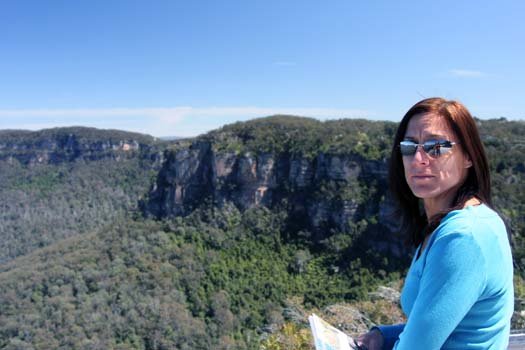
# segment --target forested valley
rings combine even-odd
[[[313,349],[306,316],[313,311],[354,336],[374,324],[403,321],[397,301],[411,253],[398,234],[393,204],[387,192],[386,169],[396,123],[361,120],[337,120],[322,122],[305,117],[275,116],[229,125],[192,139],[164,141],[146,135],[78,127],[43,130],[38,132],[0,130],[0,349]],[[516,310],[512,327],[525,328],[525,190],[525,122],[501,119],[477,120],[491,165],[495,205],[510,229],[515,269]]]

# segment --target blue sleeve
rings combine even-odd
[[[441,349],[447,339],[481,295],[486,282],[486,263],[479,245],[470,234],[449,233],[438,237],[429,249],[424,270],[421,277],[420,288],[407,322],[393,350],[402,350],[425,349],[427,350]]]
[[[399,324],[395,325],[381,325],[371,328],[374,329],[378,329],[381,333],[383,337],[384,341],[383,345],[382,350],[392,350],[395,343],[399,339],[399,335],[403,330],[406,324]]]

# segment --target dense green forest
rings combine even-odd
[[[168,221],[119,220],[98,233],[69,239],[2,266],[0,277],[1,311],[0,336],[2,348],[73,348],[162,349],[259,348],[261,326],[268,325],[279,326],[284,323],[283,309],[293,307],[292,297],[299,296],[304,307],[324,306],[343,301],[362,300],[381,283],[397,282],[399,274],[377,275],[380,267],[372,258],[356,259],[338,272],[339,257],[334,254],[311,253],[305,244],[285,242],[282,238],[283,213],[275,213],[263,208],[254,209],[242,214],[233,208],[220,211],[214,208],[202,208],[185,218]]]
[[[89,128],[58,128],[38,132],[16,131],[0,131],[0,228],[0,263],[71,236],[98,230],[116,218],[137,207],[137,202],[147,191],[157,173],[156,157],[163,144],[149,136],[113,130],[100,130]],[[130,139],[144,147],[140,150],[123,151],[119,145]]]
[[[297,154],[312,158],[322,153],[333,154],[348,154],[361,155],[364,159],[373,160],[388,158],[397,124],[392,122],[372,122],[363,119],[347,120],[332,120],[323,122],[309,118],[276,115],[268,118],[255,119],[249,122],[240,122],[228,125],[202,136],[201,138],[211,140],[218,151],[232,151],[238,154],[247,152],[258,153],[284,153]]]
[[[334,120],[323,122],[308,118],[280,116],[258,119],[247,123],[238,123],[225,126],[204,136],[212,140],[216,148],[223,151],[232,150],[238,153],[249,152],[257,153],[268,152],[287,152],[314,157],[320,153],[333,154],[349,154],[358,156],[365,160],[375,160],[388,159],[390,155],[391,145],[397,124],[392,122],[372,122],[365,120]],[[509,121],[504,118],[476,121],[489,159],[493,187],[493,200],[496,208],[504,217],[511,231],[514,257],[516,266],[521,277],[525,278],[525,185],[523,187],[525,170],[525,123],[521,121]],[[370,184],[359,184],[366,197]]]
[[[0,132],[0,204],[3,208],[0,231],[0,349],[312,349],[306,322],[306,313],[314,311],[353,335],[376,323],[400,322],[402,318],[395,295],[400,289],[409,257],[389,254],[375,248],[369,242],[379,228],[378,215],[363,216],[348,225],[348,231],[333,230],[320,239],[303,227],[289,225],[297,219],[289,210],[287,197],[270,206],[258,205],[245,209],[228,202],[218,205],[212,198],[203,202],[188,215],[151,219],[138,210],[138,206],[159,183],[157,176],[163,156],[188,149],[194,140],[158,144],[154,139],[120,133],[112,140],[95,147],[101,135],[89,130],[46,131],[37,135],[25,132]],[[324,154],[349,155],[358,161],[386,164],[396,123],[359,120],[342,120],[322,122],[307,118],[276,116],[225,126],[200,137],[195,142],[211,142],[215,154],[283,154],[315,159]],[[491,164],[495,204],[509,224],[515,264],[516,308],[522,311],[525,301],[525,262],[524,173],[525,123],[499,120],[478,121]],[[357,196],[358,214],[370,211],[369,196],[379,196],[381,179],[365,177],[350,185],[341,180],[325,181],[319,196],[335,200]],[[56,139],[68,140],[45,152],[51,161],[36,163],[45,140]],[[128,153],[117,147],[123,139],[144,146]],[[525,327],[524,318],[516,311],[512,327]],[[25,140],[26,149],[13,148],[19,138]],[[77,146],[71,146],[71,134],[80,133],[75,139]],[[392,290],[394,298],[377,291]]]

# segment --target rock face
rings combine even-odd
[[[192,143],[189,147],[167,152],[164,163],[148,199],[142,206],[147,215],[159,218],[189,214],[194,208],[207,201],[221,206],[230,201],[242,211],[257,206],[265,206],[271,208],[278,206],[287,209],[291,230],[308,230],[314,234],[314,239],[321,240],[330,236],[332,232],[351,232],[354,225],[362,219],[374,216],[379,220],[380,232],[387,238],[381,237],[381,250],[389,250],[398,254],[404,253],[400,250],[399,237],[391,236],[391,232],[397,226],[395,221],[389,216],[391,203],[384,200],[386,188],[386,161],[367,161],[354,156],[333,155],[321,153],[312,158],[284,153],[276,154],[266,153],[256,154],[248,152],[241,154],[214,151],[213,142],[200,140]],[[369,189],[367,193],[362,193],[364,185]]]
[[[43,130],[38,132],[16,131],[0,131],[0,161],[13,162],[17,161],[30,167],[42,164],[57,164],[69,162],[105,160],[118,161],[134,158],[145,160],[141,166],[152,167],[158,174],[154,185],[140,205],[145,215],[160,218],[187,215],[204,203],[218,205],[233,204],[241,211],[260,206],[286,211],[288,219],[288,232],[308,234],[313,241],[321,241],[336,233],[351,233],[364,230],[358,224],[363,218],[368,222],[377,222],[367,237],[373,247],[382,251],[388,250],[399,256],[404,253],[399,238],[391,234],[396,230],[396,221],[391,219],[392,207],[386,195],[386,160],[367,160],[357,155],[319,152],[307,156],[286,151],[268,152],[218,150],[216,141],[202,138],[177,142],[175,148],[167,148],[169,144],[160,144],[149,136],[112,130],[101,130],[76,127]]]
[[[22,131],[13,131],[5,130],[0,133],[0,160],[17,160],[21,163],[29,165],[36,164],[55,164],[72,161],[79,159],[88,160],[98,160],[104,158],[110,158],[117,161],[134,156],[141,152],[145,154],[154,152],[153,148],[154,138],[150,136],[113,130],[103,130],[81,127],[65,128],[49,129],[36,132]],[[149,156],[159,157],[162,153],[158,152],[158,154]]]

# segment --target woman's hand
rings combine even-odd
[[[372,350],[381,350],[383,346],[384,341],[383,336],[379,330],[377,329],[373,329],[367,333],[362,335],[357,338],[357,344],[360,346],[364,346],[363,349]]]

